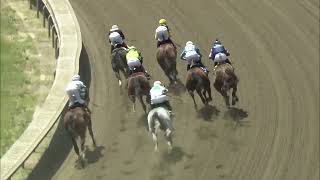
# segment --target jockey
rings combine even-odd
[[[142,53],[138,51],[136,47],[132,46],[131,46],[127,49],[129,49],[126,55],[126,58],[128,66],[130,70],[130,74],[134,73],[135,72],[144,72],[147,78],[148,78],[149,80],[150,76],[145,69],[142,64],[143,62],[143,58],[141,54]]]
[[[152,109],[163,105],[167,107],[169,111],[172,111],[172,108],[169,102],[168,96],[166,94],[168,91],[168,89],[164,87],[160,81],[155,81],[153,85],[153,86],[150,91],[151,101],[151,107]]]
[[[108,34],[109,39],[109,43],[110,42],[112,46],[111,48],[111,52],[116,48],[122,47],[127,48],[128,48],[128,47],[124,41],[125,39],[125,37],[123,33],[119,28],[117,25],[113,25]]]
[[[219,63],[226,63],[224,62],[231,64],[227,56],[231,55],[230,54],[226,48],[225,50],[225,48],[222,44],[217,38],[213,44],[213,46],[209,55],[209,58],[213,60],[215,68],[218,64]]]
[[[201,61],[202,54],[200,53],[200,49],[193,44],[193,42],[189,41],[188,41],[183,51],[180,56],[180,57],[182,60],[186,60],[188,64],[187,65],[187,70],[189,70],[191,68],[192,60],[194,64],[193,66],[198,66],[203,68],[206,72],[206,73],[209,72],[207,68],[205,67]]]
[[[90,111],[84,99],[82,98],[85,96],[82,96],[84,91],[86,91],[86,87],[82,81],[80,81],[80,77],[79,75],[75,75],[72,77],[72,81],[67,85],[66,91],[69,97],[69,109],[71,109],[77,107],[83,107],[88,114],[90,113]]]
[[[171,43],[174,47],[176,50],[176,47],[172,41],[170,37],[171,37],[170,34],[169,28],[167,24],[165,19],[160,19],[159,21],[159,25],[155,31],[155,38],[157,41],[157,47],[158,49],[161,44]]]

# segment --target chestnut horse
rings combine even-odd
[[[230,108],[230,101],[228,93],[230,89],[233,89],[232,94],[232,105],[235,105],[238,100],[239,100],[236,94],[237,90],[237,85],[239,81],[234,71],[234,69],[231,64],[225,63],[217,66],[215,70],[215,79],[214,86],[217,91],[223,96],[227,107]]]
[[[194,102],[194,105],[197,110],[197,105],[195,100],[194,97],[194,90],[196,90],[202,101],[206,106],[208,103],[208,102],[212,101],[210,82],[210,81],[208,77],[204,71],[201,68],[197,67],[191,67],[193,68],[189,69],[187,73],[186,88],[191,96]],[[206,94],[208,94],[208,98],[207,96]]]
[[[72,109],[67,110],[69,111],[64,115],[64,126],[66,130],[70,136],[74,147],[74,150],[78,156],[78,157],[83,168],[84,164],[85,154],[85,145],[84,147],[86,134],[86,129],[88,129],[93,142],[93,146],[96,147],[96,142],[93,134],[92,125],[90,114],[86,112],[83,108],[84,107],[76,107]],[[80,137],[81,146],[80,153],[77,143],[77,138]]]
[[[177,76],[178,72],[176,68],[176,64],[177,52],[172,43],[167,43],[159,46],[159,47],[157,50],[157,55],[156,53],[157,61],[158,63],[164,72],[167,77],[169,78],[171,84],[172,83],[177,83]]]
[[[133,103],[133,110],[135,113],[135,99],[137,96],[142,106],[146,114],[147,112],[146,105],[143,100],[143,96],[146,96],[146,101],[149,105],[150,103],[150,90],[151,88],[147,78],[146,77],[144,73],[145,72],[138,72],[129,76],[128,83],[128,95],[130,99]]]

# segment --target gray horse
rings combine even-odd
[[[153,109],[148,113],[148,118],[147,116],[148,122],[148,127],[155,145],[154,151],[158,151],[158,143],[157,134],[161,128],[165,133],[165,137],[167,141],[167,143],[169,147],[169,153],[172,149],[172,130],[173,132],[172,121],[170,116],[170,112],[166,109],[162,107],[158,107]]]

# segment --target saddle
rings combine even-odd
[[[209,71],[205,68],[201,66],[198,64],[193,64],[190,68],[190,69],[198,67],[199,68],[207,75],[208,75]]]
[[[138,71],[139,72],[133,72],[128,78],[128,80],[129,82],[132,78],[140,76],[146,77],[144,72]]]
[[[161,42],[159,42],[159,48],[163,46],[168,44],[173,46],[176,51],[177,49],[174,43],[169,39]]]
[[[112,51],[112,53],[118,52],[119,50],[123,50],[128,51],[128,49],[121,45],[116,45]]]

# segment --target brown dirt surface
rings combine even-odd
[[[90,105],[93,111],[93,125],[98,145],[97,149],[93,151],[89,137],[87,142],[89,149],[87,153],[88,163],[85,169],[81,170],[75,167],[76,156],[69,144],[71,143],[66,135],[60,135],[50,152],[33,172],[29,179],[57,179],[160,180],[219,180],[319,180],[319,1],[313,0],[247,0],[243,1],[229,0],[222,1],[214,0],[191,1],[187,0],[165,0],[161,1],[141,0],[95,0],[70,0],[79,21],[86,50],[82,57],[87,57],[91,66]],[[156,62],[156,43],[153,36],[158,20],[162,17],[166,18],[171,29],[173,40],[183,46],[187,40],[193,40],[200,48],[204,56],[203,62],[212,69],[212,63],[207,57],[213,40],[218,36],[231,52],[231,57],[240,80],[239,87],[239,104],[229,111],[225,108],[222,97],[212,88],[213,98],[212,106],[204,108],[197,95],[197,101],[200,108],[198,112],[194,110],[191,97],[185,92],[171,93],[171,101],[176,115],[173,123],[175,130],[173,153],[168,156],[163,136],[160,136],[160,153],[154,153],[152,140],[150,135],[143,126],[144,117],[141,105],[137,104],[137,113],[131,112],[131,104],[125,93],[121,94],[110,64],[110,48],[105,36],[112,24],[118,24],[124,31],[129,45],[134,45],[142,50],[145,66],[152,76],[167,83],[167,79]],[[179,78],[185,82],[186,64],[178,59]],[[209,77],[213,83],[212,71]]]

